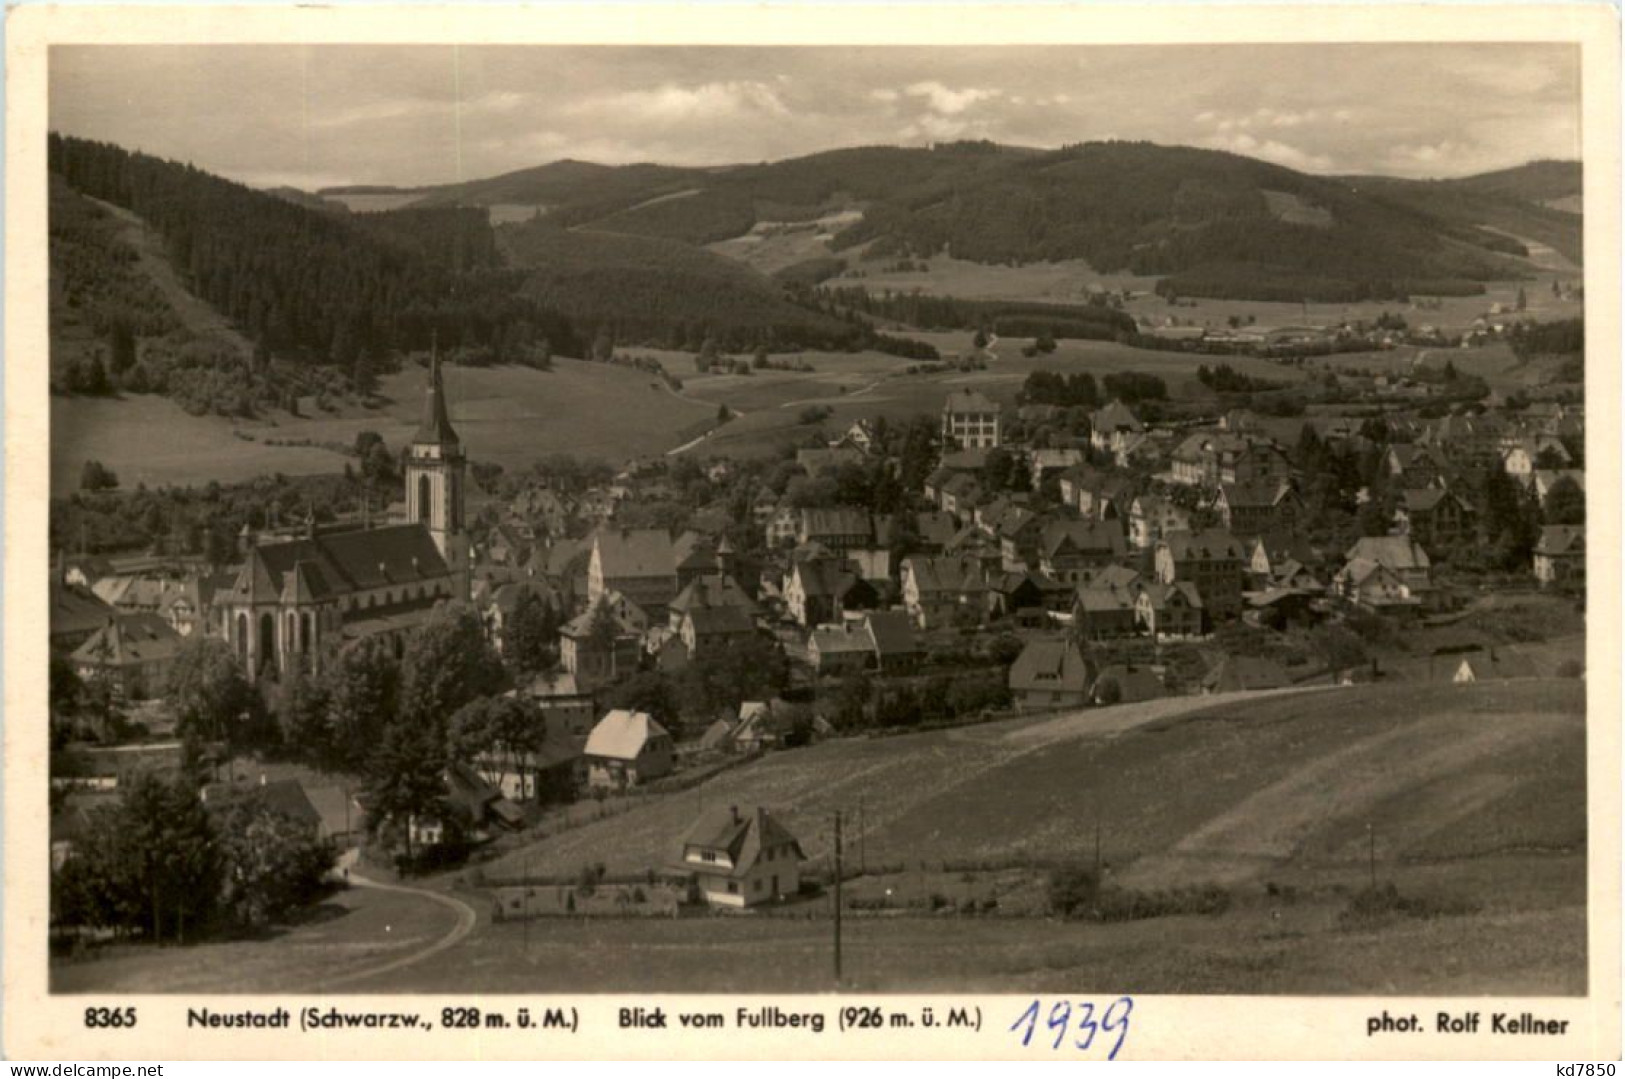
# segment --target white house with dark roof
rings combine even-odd
[[[798,894],[800,883],[800,864],[806,857],[796,837],[775,817],[762,807],[719,806],[704,813],[683,837],[670,868],[693,877],[705,902],[718,906],[742,908]]]
[[[945,445],[956,443],[961,447],[969,449],[990,449],[1001,445],[1001,406],[979,392],[967,389],[954,391],[947,396],[942,410],[941,425],[942,440]]]
[[[586,760],[588,786],[600,789],[622,789],[665,776],[672,771],[674,762],[673,739],[663,726],[646,713],[617,709],[606,713],[594,727],[582,752]]]

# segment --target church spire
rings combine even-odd
[[[450,423],[438,357],[437,335],[431,349],[430,370],[420,425],[413,439],[414,443],[425,443],[445,445],[455,445],[460,441]]]

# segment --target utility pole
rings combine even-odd
[[[1377,886],[1374,829],[1369,821],[1367,826],[1368,836],[1369,865],[1370,887],[1374,893]]]
[[[841,938],[842,906],[842,826],[840,810],[836,810],[834,817],[834,901],[833,946],[834,974],[837,987],[842,983],[842,942]]]
[[[530,848],[527,846],[522,864],[522,888],[521,892],[522,904],[522,916],[523,953],[528,961],[529,941],[529,901],[531,889],[529,868],[530,862]]]
[[[859,812],[859,831],[858,835],[860,864],[860,875],[867,875],[866,848],[867,844],[866,813],[866,795],[860,793]]]

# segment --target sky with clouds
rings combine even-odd
[[[1579,158],[1579,52],[1573,45],[1380,45],[800,48],[445,46],[55,46],[49,55],[51,127],[182,160],[247,183],[308,188],[351,183],[418,185],[479,178],[560,159],[702,165],[763,161],[856,144],[918,145],[968,137],[1043,148],[1104,138],[1141,139],[1230,150],[1311,172],[1447,177],[1506,167],[1537,158]]]

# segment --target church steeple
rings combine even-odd
[[[450,422],[439,363],[437,340],[431,348],[430,370],[419,428],[414,436],[413,442],[442,445],[459,445],[459,439]]]
[[[447,564],[460,581],[459,597],[467,599],[470,550],[464,522],[465,459],[459,438],[450,423],[448,404],[441,376],[437,345],[431,349],[430,369],[420,425],[412,440],[406,468],[406,497],[408,520],[426,526]]]

